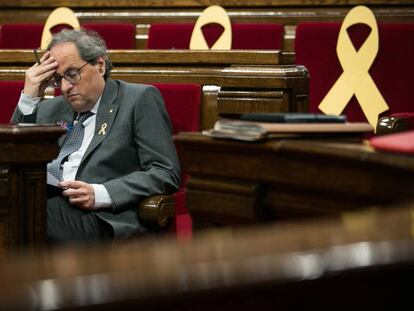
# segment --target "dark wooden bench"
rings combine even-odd
[[[190,177],[187,186],[187,206],[195,223],[200,226],[215,225],[230,225],[234,226],[275,221],[281,222],[291,219],[330,217],[340,218],[348,211],[357,210],[367,207],[384,207],[414,199],[414,158],[409,155],[379,152],[364,144],[337,137],[313,139],[306,136],[288,139],[269,139],[262,142],[247,142],[216,139],[193,133],[181,133],[175,137],[175,142],[181,151],[182,168]]]

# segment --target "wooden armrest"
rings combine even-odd
[[[158,230],[163,229],[167,227],[169,223],[171,218],[175,216],[175,200],[173,195],[154,195],[140,202],[138,210],[139,216],[144,225],[148,226],[152,229]]]
[[[400,114],[395,114],[391,116],[385,116],[380,118],[377,125],[377,135],[389,134],[414,129],[414,113],[402,113]]]

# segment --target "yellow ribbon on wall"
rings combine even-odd
[[[358,101],[369,123],[376,129],[379,114],[387,110],[388,106],[374,82],[372,78],[368,72],[378,52],[379,46],[379,41],[378,30],[376,20],[374,15],[370,9],[364,6],[358,6],[349,11],[342,24],[338,38],[337,45],[337,53],[343,72],[318,107],[326,114],[340,115],[354,94]],[[358,23],[364,23],[371,27],[371,32],[359,50],[356,51],[348,35],[347,30],[348,27]]]

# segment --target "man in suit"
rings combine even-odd
[[[82,242],[95,242],[127,237],[139,232],[144,232],[145,228],[140,224],[137,212],[138,202],[144,198],[156,194],[175,192],[180,184],[180,171],[175,148],[172,139],[171,125],[161,95],[157,89],[151,86],[127,83],[122,81],[108,79],[112,65],[108,56],[105,43],[96,33],[83,30],[64,30],[55,35],[41,59],[26,71],[24,89],[11,122],[34,122],[44,124],[61,124],[69,129],[67,136],[60,141],[61,151],[74,143],[67,140],[81,124],[83,140],[79,148],[68,156],[62,156],[62,162],[56,160],[48,165],[48,172],[57,162],[57,175],[61,174],[62,180],[57,187],[49,187],[47,207],[47,232],[49,240],[53,243]],[[62,95],[49,100],[40,100],[48,84],[61,89]],[[79,116],[89,117],[78,121]]]

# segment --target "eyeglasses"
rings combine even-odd
[[[49,85],[55,88],[60,88],[62,83],[63,78],[68,82],[72,84],[76,83],[77,82],[81,79],[81,75],[80,73],[81,69],[85,67],[85,66],[90,63],[87,62],[79,68],[77,69],[70,69],[66,71],[63,75],[60,75],[55,72],[52,76],[48,81]]]

